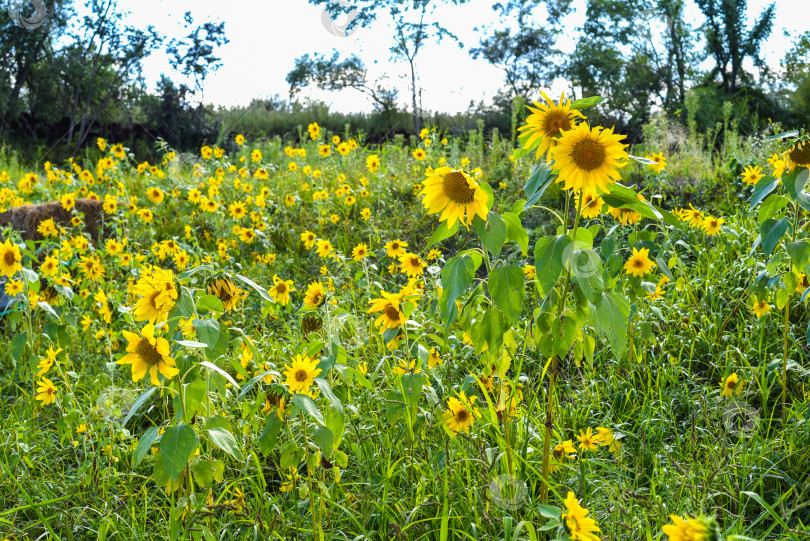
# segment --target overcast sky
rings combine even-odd
[[[121,0],[121,8],[131,11],[131,22],[140,25],[152,24],[167,35],[182,35],[184,12],[192,11],[196,22],[223,20],[230,43],[219,49],[224,66],[209,76],[204,88],[204,102],[225,106],[244,105],[253,99],[275,95],[288,96],[286,74],[294,67],[294,59],[304,54],[318,52],[330,55],[334,48],[344,55],[356,54],[365,62],[371,80],[386,76],[388,85],[399,89],[403,105],[409,97],[407,64],[390,60],[389,48],[392,42],[392,31],[388,21],[382,18],[367,28],[359,28],[349,37],[334,36],[322,22],[322,10],[303,0],[254,0],[235,2],[216,0]],[[433,17],[460,38],[464,50],[449,41],[427,45],[416,60],[423,90],[422,105],[428,111],[456,112],[466,110],[471,101],[489,100],[502,84],[502,72],[483,60],[473,60],[466,50],[478,44],[481,34],[474,30],[494,21],[493,0],[472,0],[462,6],[441,6]],[[777,4],[776,24],[765,49],[767,62],[775,68],[792,42],[784,33],[794,36],[807,29],[808,0],[780,0]],[[349,90],[337,93],[307,91],[302,95],[326,101],[336,111],[368,111],[372,106],[360,92]],[[585,0],[573,0],[577,9],[566,22],[567,29],[560,42],[563,50],[572,50],[585,14]],[[146,61],[145,77],[153,86],[163,72],[173,77],[164,55],[156,55]],[[758,15],[771,0],[749,0],[749,18]],[[694,23],[702,17],[693,2],[689,2],[687,19]],[[556,93],[566,88],[562,85],[551,90]]]

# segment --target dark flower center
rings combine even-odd
[[[788,152],[790,159],[794,162],[798,164],[806,164],[810,163],[810,146],[806,143],[801,143],[793,146]]]
[[[136,350],[137,355],[149,366],[154,366],[159,364],[162,360],[162,356],[155,347],[151,345],[147,339],[141,339],[138,344]]]
[[[575,164],[582,170],[591,171],[601,166],[605,160],[605,149],[603,145],[594,139],[589,138],[585,138],[574,145],[573,150],[571,155]]]
[[[469,187],[466,176],[460,172],[451,172],[444,176],[443,187],[444,192],[450,200],[458,204],[468,204],[474,200],[475,190]]]
[[[543,125],[543,130],[548,137],[554,137],[560,134],[560,130],[569,130],[571,127],[571,123],[569,117],[564,111],[558,110],[552,110],[545,117]]]
[[[400,318],[399,315],[399,310],[390,303],[385,309],[385,313],[388,319],[394,322],[398,322]]]
[[[4,261],[7,266],[11,266],[15,264],[16,262],[16,257],[14,253],[10,250],[7,250],[4,255]]]
[[[302,383],[306,381],[308,377],[308,374],[306,370],[300,369],[295,373],[295,380],[300,383]]]

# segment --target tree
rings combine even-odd
[[[471,49],[471,55],[475,58],[483,58],[493,65],[504,71],[505,81],[513,97],[517,96],[530,97],[562,74],[561,65],[561,53],[556,47],[557,37],[561,31],[560,24],[561,18],[570,12],[570,0],[510,0],[505,3],[496,3],[493,7],[498,19],[511,21],[511,24],[495,29],[490,27],[482,38],[478,47]],[[545,13],[537,14],[538,8],[545,8]]]
[[[327,91],[337,91],[350,88],[361,92],[371,100],[376,110],[380,112],[394,111],[397,94],[396,90],[384,88],[379,81],[370,86],[367,79],[367,71],[362,61],[355,54],[341,60],[339,52],[334,51],[330,58],[320,54],[304,55],[296,59],[294,69],[288,73],[286,80],[290,87],[290,98],[293,99],[303,88],[312,85]]]
[[[430,39],[442,40],[448,37],[463,47],[456,36],[438,22],[430,20],[440,2],[436,0],[356,0],[350,5],[332,0],[309,0],[313,5],[322,6],[334,18],[351,8],[353,18],[347,27],[347,32],[352,31],[358,27],[367,26],[374,22],[384,13],[390,15],[394,28],[394,38],[390,50],[393,60],[407,61],[409,68],[414,130],[418,132],[421,126],[421,110],[418,98],[421,94],[416,66],[416,58]],[[468,0],[450,0],[453,5],[464,4]]]
[[[775,7],[773,3],[763,11],[750,30],[745,29],[745,14],[747,7],[747,0],[696,0],[698,6],[707,19],[704,29],[707,53],[715,60],[715,66],[708,75],[707,80],[713,80],[719,76],[722,89],[728,93],[732,93],[738,89],[741,81],[750,83],[750,76],[743,70],[743,60],[749,56],[757,68],[766,69],[765,63],[760,54],[761,45],[771,32],[775,13]]]

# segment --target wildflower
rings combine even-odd
[[[382,297],[368,301],[372,305],[368,312],[369,314],[379,312],[382,314],[374,321],[375,326],[381,326],[380,332],[384,334],[385,330],[398,328],[405,322],[407,318],[401,310],[400,305],[402,298],[398,295],[385,292],[381,290]]]
[[[369,172],[369,173],[373,173],[380,167],[380,162],[379,158],[377,154],[372,154],[366,157],[366,166]]]
[[[432,369],[444,363],[440,356],[439,352],[435,348],[431,348],[429,355],[428,362],[428,366]]]
[[[587,516],[590,512],[586,509],[581,507],[574,493],[569,491],[564,501],[565,510],[561,517],[567,528],[571,541],[599,541],[599,537],[595,533],[601,532],[593,518]]]
[[[800,141],[795,143],[784,153],[786,165],[788,170],[793,170],[796,166],[801,167],[810,168],[810,144],[806,141]]]
[[[712,236],[716,235],[720,231],[720,227],[721,227],[725,220],[722,218],[716,218],[712,216],[707,216],[703,221],[702,226],[701,226],[707,235]]]
[[[310,123],[307,128],[309,135],[312,140],[316,140],[319,138],[320,134],[320,126],[316,123]]]
[[[354,247],[352,251],[352,256],[355,261],[359,262],[368,257],[368,246],[364,243],[360,243]]]
[[[752,309],[755,315],[759,318],[763,316],[768,314],[771,309],[771,307],[765,299],[759,301],[755,295],[753,299],[754,303]]]
[[[393,241],[386,243],[384,247],[386,251],[386,255],[394,258],[398,258],[406,253],[406,248],[408,247],[408,243],[400,240],[393,240]]]
[[[683,518],[673,514],[669,516],[672,523],[662,526],[663,533],[668,537],[668,541],[708,541],[709,537],[709,532],[705,522],[697,518]]]
[[[407,274],[411,278],[416,278],[422,275],[424,272],[423,270],[427,265],[417,254],[407,253],[402,255],[399,259],[401,266],[402,272]]]
[[[220,278],[209,284],[207,290],[208,294],[216,296],[222,303],[225,311],[230,312],[233,308],[238,300],[240,291],[234,283],[227,278]]]
[[[575,203],[579,209],[581,207],[582,216],[586,218],[596,218],[601,214],[604,204],[599,196],[590,192],[586,192],[583,199],[581,191],[577,191],[575,195]],[[582,203],[579,202],[582,197]]]
[[[292,280],[285,281],[281,279],[276,275],[273,276],[274,285],[268,292],[272,297],[274,301],[284,306],[285,306],[289,303],[291,291],[295,291]]]
[[[569,131],[561,130],[561,137],[549,153],[555,164],[555,169],[559,171],[557,182],[564,182],[563,189],[582,190],[586,193],[595,193],[597,188],[603,192],[609,192],[608,185],[621,179],[618,169],[627,165],[627,154],[624,149],[627,146],[619,142],[626,136],[613,134],[613,129],[598,127],[592,128],[586,123],[581,123]]]
[[[727,398],[733,396],[731,395],[735,393],[735,389],[737,395],[741,395],[743,382],[740,381],[736,373],[732,373],[724,379],[721,383],[722,395]]]
[[[746,166],[741,176],[743,184],[749,185],[756,184],[764,175],[761,167],[757,166]]]
[[[527,265],[524,265],[523,270],[524,275],[527,280],[534,280],[536,277],[536,270],[535,266],[529,264],[525,264]]]
[[[479,410],[473,405],[477,397],[469,397],[469,399],[463,391],[458,393],[458,397],[450,397],[448,400],[448,409],[444,414],[444,423],[454,437],[458,432],[469,432],[470,427],[473,425],[475,417],[481,417]]]
[[[418,161],[422,161],[426,158],[426,153],[422,148],[418,148],[413,151],[412,156]]]
[[[307,291],[304,298],[304,306],[307,308],[315,308],[323,304],[325,297],[325,292],[323,284],[319,281],[308,284]]]
[[[658,152],[660,153],[650,155],[644,157],[657,163],[654,164],[648,164],[647,166],[651,169],[658,173],[662,172],[667,165],[667,161],[662,152]]]
[[[155,327],[150,322],[143,327],[140,335],[125,330],[121,331],[128,342],[126,355],[116,362],[116,364],[131,364],[132,380],[136,382],[142,379],[148,372],[150,376],[152,385],[159,385],[158,372],[164,376],[167,380],[179,374],[179,370],[175,366],[173,359],[169,356],[170,348],[167,340],[163,338],[154,336]]]
[[[57,389],[52,381],[47,378],[42,378],[42,380],[38,382],[37,389],[36,400],[41,401],[43,406],[54,403]]]
[[[593,431],[590,427],[585,431],[580,431],[580,434],[576,436],[579,443],[579,448],[584,451],[593,451],[598,449],[598,439],[594,436]]]

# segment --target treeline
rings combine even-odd
[[[540,91],[555,82],[568,81],[572,97],[599,95],[609,98],[593,111],[601,124],[613,125],[637,142],[651,116],[661,112],[694,131],[714,133],[710,139],[722,144],[722,132],[731,112],[740,133],[754,133],[773,122],[789,128],[806,127],[810,119],[810,31],[795,38],[776,72],[764,63],[762,47],[772,30],[776,6],[748,18],[746,0],[693,0],[707,21],[699,27],[684,17],[686,0],[585,0],[586,14],[573,54],[562,54],[558,42],[573,10],[573,0],[509,0],[493,3],[494,23],[481,29],[481,41],[466,50],[500,68],[504,74],[503,89],[490,103],[471,103],[465,113],[451,115],[422,111],[418,62],[429,40],[462,44],[433,11],[447,0],[353,0],[354,25],[370,25],[383,18],[395,26],[390,49],[392,60],[405,63],[411,76],[407,108],[385,80],[371,81],[363,63],[358,57],[315,53],[299,57],[288,77],[290,96],[254,100],[249,106],[224,109],[201,105],[196,99],[207,75],[222,65],[216,49],[227,41],[224,22],[195,25],[191,12],[183,17],[188,33],[183,39],[170,39],[151,28],[133,28],[127,24],[118,0],[87,0],[80,11],[74,1],[51,0],[45,25],[31,29],[0,13],[0,142],[32,161],[78,155],[99,137],[126,143],[140,157],[150,157],[159,138],[178,150],[195,151],[205,143],[226,146],[237,132],[254,139],[275,136],[298,138],[304,126],[314,121],[333,133],[361,133],[366,142],[381,142],[399,134],[415,134],[426,124],[452,134],[496,129],[505,137],[514,137],[515,129],[526,114],[525,103],[539,99]],[[362,92],[374,107],[370,114],[341,114],[330,111],[327,104],[300,99],[307,86],[334,92]],[[174,72],[161,77],[156,92],[146,92],[142,72],[143,60],[158,50],[167,52]],[[326,0],[309,0],[337,14],[343,7]],[[186,84],[173,82],[180,75]]]

